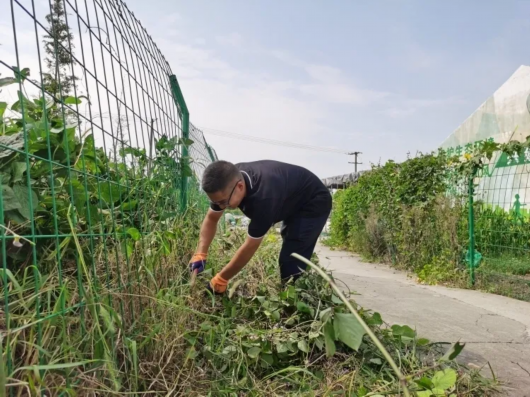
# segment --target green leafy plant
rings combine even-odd
[[[421,154],[400,164],[390,161],[363,174],[355,184],[335,194],[333,211],[331,219],[331,232],[326,244],[353,250],[369,260],[383,261],[416,273],[421,281],[429,283],[449,283],[463,287],[468,258],[469,234],[469,180],[476,184],[495,153],[508,158],[524,159],[530,149],[530,138],[523,142],[512,141],[503,145],[488,140],[475,147],[474,151],[462,157],[449,156],[442,150],[436,153]],[[527,257],[530,250],[529,218],[527,209],[522,209],[520,204],[508,210],[477,200],[473,204],[474,219],[475,257],[474,267],[479,267],[476,274],[483,279],[476,285],[490,290],[491,286],[484,276],[487,272],[498,272],[497,279],[502,274],[527,277],[529,267]],[[495,288],[495,291],[519,298],[530,299],[530,288],[523,277],[516,288]],[[518,258],[518,266],[511,266],[514,258]],[[507,265],[497,265],[502,262]]]

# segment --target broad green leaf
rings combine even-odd
[[[23,179],[23,173],[27,170],[27,166],[25,162],[14,162],[12,166],[13,174],[13,180],[12,178],[13,183],[17,183],[22,181]]]
[[[6,211],[4,215],[6,216],[4,217],[16,223],[21,224],[22,224],[26,222],[26,220],[20,213],[17,209],[13,209],[15,210]]]
[[[258,347],[252,347],[247,351],[247,355],[251,358],[254,359],[258,357],[261,352],[261,349]]]
[[[81,104],[81,100],[78,98],[71,96],[64,98],[64,103],[67,104]]]
[[[11,174],[4,173],[0,172],[0,183],[3,185],[8,185],[11,180]]]
[[[416,335],[415,331],[413,330],[408,326],[393,325],[391,328],[395,336],[400,336],[405,338],[414,339]]]
[[[101,198],[103,200],[109,204],[112,204],[120,199],[120,190],[118,185],[114,183],[101,182],[99,185],[100,186]]]
[[[274,359],[272,354],[261,354],[260,358],[268,365],[271,366],[274,364]]]
[[[341,341],[354,350],[358,350],[362,342],[362,339],[365,333],[363,327],[351,313],[336,313],[334,319],[334,325],[335,335],[337,339]]]
[[[417,344],[420,346],[425,346],[429,344],[430,342],[430,340],[425,338],[420,338],[419,340],[418,338]]]
[[[193,175],[193,171],[189,164],[183,163],[181,164],[182,170],[182,177],[192,177]]]
[[[223,349],[222,354],[227,355],[232,355],[232,354],[237,352],[237,348],[235,346],[231,345],[230,345],[228,346],[227,346]]]
[[[431,397],[432,395],[431,391],[427,390],[428,391],[417,391],[416,393],[417,397]]]
[[[37,106],[31,101],[19,90],[20,91],[18,91],[19,103],[23,104],[24,108],[24,111],[29,110],[27,109],[33,110],[37,109]]]
[[[324,326],[323,332],[324,334],[324,338],[327,356],[330,357],[334,355],[336,351],[335,338],[334,328],[331,322],[327,322]]]
[[[302,313],[310,313],[310,307],[305,303],[301,301],[297,302],[297,310]]]
[[[92,228],[96,228],[99,223],[100,219],[99,214],[99,207],[93,204],[90,204],[86,206],[85,211],[86,215],[85,216],[87,224],[90,224]]]
[[[0,159],[12,155],[16,149],[20,151],[24,149],[24,132],[20,132],[12,135],[6,135],[0,136],[0,145],[2,145],[0,148]],[[9,148],[5,148],[5,146]]]
[[[33,212],[39,203],[39,200],[36,194],[32,189],[22,185],[13,185],[13,191],[21,207],[17,209],[23,217],[27,219],[31,219],[31,208],[33,208]],[[31,195],[31,204],[30,199],[29,195]]]
[[[130,240],[128,241],[122,241],[121,246],[122,250],[127,257],[130,257],[132,254],[134,249],[133,244]]]
[[[465,346],[465,344],[466,343],[462,344],[460,342],[456,342],[441,359],[441,361],[451,361],[455,359],[463,350]]]
[[[304,340],[299,340],[297,344],[299,350],[303,351],[303,352],[307,353],[309,352],[309,348],[307,342]]]
[[[438,371],[433,375],[432,381],[434,388],[438,389],[445,390],[449,389],[455,385],[457,378],[457,374],[455,370],[449,368],[442,371]]]
[[[368,324],[366,325],[371,325],[375,326],[382,325],[383,323],[382,319],[380,314],[376,312],[371,316],[364,321]]]
[[[339,297],[334,294],[332,296],[332,302],[335,304],[343,304],[343,302]]]
[[[20,208],[20,204],[12,188],[7,185],[2,185],[2,193],[3,209],[4,211],[8,211]]]
[[[34,212],[38,204],[38,197],[36,193],[32,189],[22,185],[14,185],[13,190],[18,201],[20,205],[18,210],[27,220],[31,219],[31,207]],[[30,201],[30,194],[31,196],[31,204]]]
[[[332,314],[332,308],[330,307],[324,310],[319,313],[320,320],[324,323],[328,321]]]
[[[185,145],[185,146],[189,146],[193,144],[194,142],[194,141],[188,138],[182,138],[178,140],[178,144]]]
[[[23,82],[30,74],[30,69],[28,68],[23,68],[21,71],[18,67],[14,66],[13,69],[16,81],[19,82]]]
[[[287,343],[279,342],[280,343],[276,343],[276,347],[277,351],[279,354],[288,352],[289,351]]]
[[[420,379],[415,381],[416,384],[421,387],[429,390],[433,388],[434,388],[434,386],[432,382],[429,378],[425,377],[423,377]]]
[[[369,391],[365,388],[367,387],[361,386],[357,391],[357,393],[359,397],[363,397],[367,395]]]
[[[127,234],[128,234],[136,241],[140,240],[141,236],[141,233],[137,230],[139,229],[134,228],[130,228],[128,229],[127,230]]]
[[[137,205],[137,200],[132,200],[124,203],[120,206],[121,210],[126,211],[128,211],[136,209]]]
[[[72,201],[79,214],[83,214],[84,212],[87,201],[87,196],[85,187],[82,182],[76,179],[70,179],[69,182],[70,186],[67,185],[65,188],[70,196],[71,194]]]

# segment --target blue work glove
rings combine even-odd
[[[197,273],[200,273],[204,271],[206,263],[207,255],[208,254],[198,253],[191,258],[189,265],[190,267],[190,272],[194,272],[196,270]]]

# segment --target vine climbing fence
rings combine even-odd
[[[207,203],[198,186],[203,169],[218,157],[201,132],[190,123],[189,112],[178,82],[167,61],[149,35],[125,4],[118,0],[51,0],[48,4],[31,0],[13,0],[2,5],[0,24],[3,33],[0,51],[0,173],[2,180],[0,195],[0,315],[0,388],[7,387],[13,395],[18,387],[46,390],[44,378],[60,377],[62,391],[72,390],[79,381],[77,369],[81,367],[106,378],[100,382],[120,391],[118,372],[127,371],[138,372],[136,335],[144,319],[142,288],[159,289],[169,281],[153,258],[156,253],[168,254],[176,237],[172,225],[203,211]]]

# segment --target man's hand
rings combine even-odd
[[[222,294],[226,292],[228,281],[221,277],[219,273],[217,275],[213,277],[211,281],[208,283],[207,288],[210,292],[217,294]]]
[[[190,268],[190,272],[192,272],[196,271],[197,274],[203,272],[205,268],[207,256],[207,254],[203,253],[196,253],[191,259],[189,264]]]

